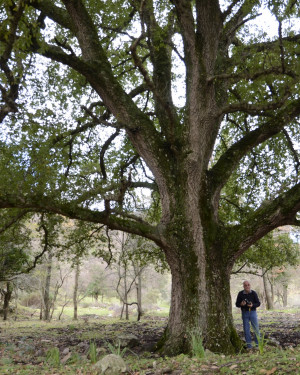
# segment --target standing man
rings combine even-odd
[[[241,308],[242,314],[243,326],[245,338],[247,346],[247,350],[252,348],[251,340],[250,325],[251,324],[255,334],[255,342],[258,347],[258,341],[257,337],[260,337],[256,308],[260,306],[260,302],[257,293],[253,290],[251,290],[251,286],[249,281],[244,281],[243,284],[244,290],[240,291],[238,294],[236,302],[236,307]]]

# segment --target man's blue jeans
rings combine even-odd
[[[256,345],[258,345],[258,341],[257,336],[260,337],[258,320],[256,311],[243,311],[242,309],[242,316],[244,333],[247,346],[247,348],[251,348],[252,346],[251,342],[250,323],[251,323],[253,329],[255,334],[254,336]]]

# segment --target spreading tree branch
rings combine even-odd
[[[11,113],[17,112],[17,108],[16,101],[19,94],[20,84],[23,72],[23,67],[20,61],[17,63],[19,71],[20,70],[18,74],[14,73],[10,66],[9,61],[11,57],[13,49],[14,44],[17,38],[17,32],[20,20],[21,20],[27,1],[23,1],[25,2],[20,2],[19,6],[11,6],[10,8],[11,16],[8,29],[9,31],[7,35],[7,31],[3,32],[3,36],[0,28],[0,41],[4,44],[5,48],[0,57],[0,68],[4,73],[9,87],[6,87],[0,84],[0,89],[2,96],[2,100],[5,104],[0,106],[0,124],[8,114]]]
[[[258,43],[254,43],[250,45],[246,45],[239,43],[238,44],[238,52],[240,56],[241,54],[244,58],[251,57],[252,57],[254,53],[264,52],[271,51],[277,51],[279,46],[280,46],[280,43],[299,43],[300,38],[300,34],[295,34],[295,35],[283,37],[270,41],[262,42]],[[297,54],[297,51],[294,52]]]
[[[237,103],[231,104],[226,107],[223,108],[221,112],[224,114],[232,113],[241,111],[242,112],[247,113],[252,115],[265,116],[269,113],[268,112],[279,108],[283,106],[286,102],[290,94],[288,91],[280,100],[272,102],[268,102],[260,104],[260,103],[253,104],[245,103]]]
[[[234,144],[221,156],[217,162],[208,173],[210,178],[212,189],[217,196],[219,194],[221,189],[227,181],[243,157],[255,147],[277,134],[300,114],[300,99],[297,99],[288,104],[287,106],[279,111],[277,115],[272,118],[256,129],[248,133]]]
[[[105,210],[101,211],[93,210],[74,204],[74,202],[62,201],[59,202],[49,196],[35,196],[33,197],[28,195],[24,196],[19,195],[17,196],[8,194],[4,195],[0,194],[0,208],[18,208],[31,209],[32,211],[43,212],[50,212],[74,219],[107,225],[112,230],[118,230],[142,236],[152,240],[158,244],[161,244],[161,238],[155,227],[144,221],[137,221],[127,218],[123,218],[117,213],[109,213]]]
[[[113,141],[119,134],[119,129],[117,129],[106,141],[102,147],[101,149],[100,156],[100,167],[102,174],[104,180],[108,179],[107,178],[106,170],[104,160],[105,151],[106,152]]]
[[[179,26],[182,33],[184,45],[186,50],[188,54],[192,54],[195,49],[196,41],[195,26],[195,22],[190,1],[188,0],[174,0],[173,2],[175,6],[176,11],[179,23]]]
[[[292,77],[290,78],[296,79],[298,76],[296,72],[292,70],[286,70],[283,72],[281,63],[279,66],[272,66],[271,68],[259,70],[260,69],[256,69],[252,72],[246,71],[238,73],[225,73],[207,77],[207,82],[211,82],[215,80],[221,80],[228,81],[232,84],[236,83],[243,79],[247,81],[254,81],[262,77],[266,77],[269,75],[278,75],[283,76],[281,75]]]
[[[41,252],[34,257],[34,259],[33,264],[24,271],[21,273],[28,273],[33,269],[35,268],[38,262],[42,257],[49,249],[49,231],[44,221],[44,214],[42,214],[41,219],[41,223],[39,229],[41,230],[42,228],[44,235],[44,244],[42,252]]]
[[[245,0],[229,21],[224,25],[224,29],[223,33],[225,39],[227,39],[229,43],[234,37],[237,31],[242,25],[258,16],[258,14],[254,15],[250,14],[255,6],[255,2],[251,0]],[[234,0],[229,6],[223,13],[222,15],[223,21],[231,13],[234,6],[240,2],[239,0]],[[250,15],[248,18],[245,17]]]
[[[222,18],[225,20],[231,13],[232,15],[233,8],[242,0],[233,0],[228,6],[222,13]]]
[[[74,26],[70,20],[70,19],[66,10],[61,7],[56,6],[53,2],[54,1],[44,0],[31,0],[30,3],[31,6],[41,11],[41,15],[42,14],[46,16],[53,21],[64,28],[74,31]]]
[[[108,59],[99,39],[96,28],[90,15],[81,0],[71,1],[64,1],[64,2],[70,21],[73,26],[71,31],[75,34],[81,49],[82,57],[78,57],[73,54],[67,54],[59,47],[48,44],[44,41],[39,41],[33,34],[31,50],[55,61],[59,62],[72,68],[84,76],[102,100],[109,112],[115,116],[116,120],[120,127],[125,128],[130,139],[137,151],[151,167],[154,174],[159,180],[161,184],[166,184],[166,178],[161,173],[159,165],[165,161],[167,156],[163,146],[164,141],[149,117],[140,110],[129,95],[124,90],[113,73]],[[112,125],[101,121],[106,126],[112,126]],[[148,142],[151,137],[152,143]]]
[[[300,182],[287,191],[279,195],[274,199],[270,201],[264,201],[258,209],[248,215],[246,219],[241,224],[237,225],[232,228],[232,234],[234,233],[232,240],[231,264],[233,264],[237,258],[258,240],[277,227],[285,225],[298,225],[299,222],[296,217],[298,212],[300,211]]]
[[[172,11],[169,13],[167,26],[161,27],[156,20],[152,1],[148,1],[146,5],[141,8],[140,15],[142,22],[142,26],[146,24],[146,31],[143,32],[148,36],[147,42],[150,53],[150,57],[153,69],[153,82],[148,82],[151,84],[155,102],[156,114],[160,122],[163,133],[171,144],[174,144],[174,128],[179,121],[173,104],[171,84],[172,82],[172,73],[171,50],[172,38],[174,31],[174,15]],[[142,73],[146,71],[137,55],[136,47],[138,39],[131,47],[131,50],[135,61]],[[145,80],[148,84],[147,75],[144,75]]]
[[[295,166],[297,179],[298,179],[299,173],[300,162],[298,154],[293,144],[292,140],[287,131],[288,130],[283,129],[283,133],[285,136],[287,140],[288,146],[291,151],[295,161]]]

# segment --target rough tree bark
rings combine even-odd
[[[172,354],[186,351],[189,344],[189,337],[195,330],[200,331],[203,337],[204,345],[214,351],[222,351],[225,346],[228,352],[233,352],[240,343],[236,333],[231,316],[230,276],[231,268],[228,258],[229,253],[221,230],[215,221],[213,207],[205,202],[205,198],[199,199],[205,189],[205,185],[202,185],[202,193],[194,194],[201,185],[200,180],[193,184],[193,177],[187,176],[178,179],[178,185],[182,181],[186,181],[188,186],[180,188],[180,191],[186,191],[186,198],[176,199],[176,203],[181,201],[181,205],[174,205],[174,209],[170,216],[164,232],[165,238],[165,250],[172,276],[171,308],[168,326],[164,339],[164,350]],[[195,195],[195,201],[189,199]],[[202,209],[198,209],[200,204]]]

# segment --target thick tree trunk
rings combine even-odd
[[[212,258],[207,260],[206,275],[199,273],[198,260],[191,254],[182,254],[180,262],[173,262],[171,267],[172,279],[172,285],[171,306],[168,326],[163,339],[159,344],[163,344],[163,350],[170,355],[172,355],[182,352],[186,353],[190,351],[190,338],[192,334],[200,332],[202,336],[204,346],[209,349],[215,352],[222,352],[233,353],[241,347],[241,343],[234,327],[232,317],[232,308],[230,290],[230,276],[227,271],[225,265],[220,264],[220,260],[216,263]]]
[[[166,258],[170,267],[172,278],[171,305],[168,326],[162,339],[158,344],[164,352],[170,355],[176,355],[180,353],[187,353],[191,351],[191,336],[200,332],[204,346],[214,352],[233,353],[241,349],[242,343],[233,324],[230,288],[230,277],[233,261],[230,256],[232,248],[228,238],[223,237],[222,228],[217,219],[217,206],[212,200],[211,187],[207,185],[206,178],[195,172],[195,160],[191,159],[178,168],[179,176],[167,200],[162,199],[163,217],[165,225],[162,235],[164,239]]]
[[[3,311],[3,320],[5,320],[6,321],[8,316],[9,310],[9,304],[12,296],[13,290],[13,288],[11,282],[7,282],[6,285],[6,292],[4,292],[4,296]]]
[[[187,353],[191,351],[191,335],[200,332],[204,346],[213,352],[233,353],[240,349],[242,344],[233,325],[231,297],[230,292],[230,273],[231,269],[223,258],[224,251],[221,241],[216,241],[217,235],[213,241],[206,237],[204,228],[189,222],[190,225],[186,227],[186,232],[182,231],[181,241],[177,231],[168,231],[173,234],[167,241],[174,246],[165,250],[168,262],[170,266],[172,278],[171,305],[168,326],[164,335],[157,347],[169,355],[175,355],[179,353]]]

